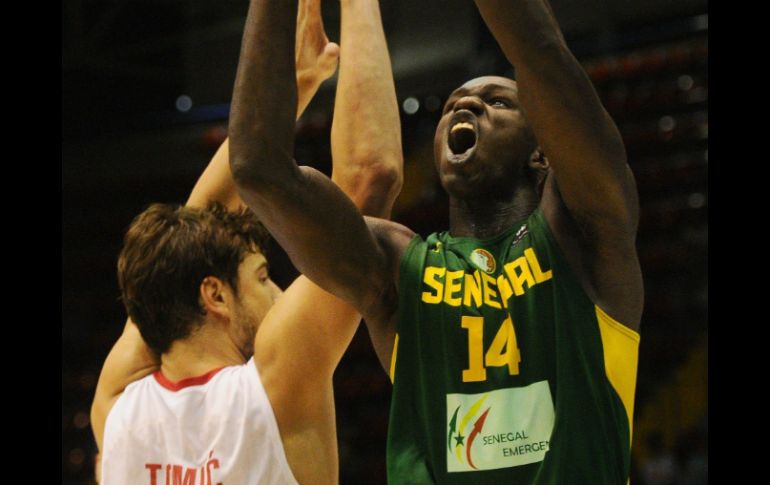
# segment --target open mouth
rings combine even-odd
[[[451,127],[448,138],[448,145],[453,154],[460,155],[467,152],[475,146],[477,139],[476,131],[474,125],[468,122],[458,122]]]

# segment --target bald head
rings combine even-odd
[[[475,87],[489,85],[496,85],[504,87],[508,87],[518,91],[517,82],[509,78],[498,76],[482,76],[470,80],[464,83],[458,90],[471,90]]]

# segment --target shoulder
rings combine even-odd
[[[139,413],[139,409],[147,400],[148,391],[153,385],[157,385],[154,375],[151,374],[128,385],[123,392],[115,396],[103,411],[103,431],[105,440],[113,433],[131,425]]]
[[[403,257],[413,240],[420,240],[419,236],[412,230],[401,224],[388,220],[370,217],[365,217],[366,222],[372,234],[377,240],[379,248],[383,251],[386,264],[387,277],[377,281],[381,284],[377,289],[371,304],[362,313],[370,334],[376,352],[384,369],[388,370],[395,334],[395,318],[399,304],[399,292],[398,287],[401,275],[401,262]]]
[[[123,412],[133,404],[140,404],[145,402],[147,395],[155,390],[161,389],[161,384],[159,383],[155,373],[153,373],[142,378],[127,385],[123,392],[116,396],[115,400],[107,416],[108,417],[114,413]]]
[[[390,275],[390,281],[384,286],[383,291],[388,292],[395,291],[399,277],[401,260],[405,252],[412,242],[421,239],[416,233],[404,225],[388,220],[371,217],[365,217],[366,222],[377,241],[380,248],[385,254],[385,258],[387,262],[387,268]],[[387,301],[388,299],[381,296],[378,301]]]
[[[394,221],[373,217],[365,216],[366,222],[373,234],[384,248],[392,250],[401,254],[417,234],[407,227]]]
[[[262,401],[264,394],[264,389],[259,369],[253,356],[244,364],[227,366],[216,371],[206,383],[199,390],[206,395],[208,399],[217,402],[226,407],[235,404],[233,400],[240,396],[247,401],[252,400]]]

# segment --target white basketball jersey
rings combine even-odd
[[[252,358],[244,365],[226,367],[198,377],[171,382],[158,372],[129,385],[113,406],[106,420],[102,456],[102,485],[272,485],[297,484],[288,464],[273,412]]]

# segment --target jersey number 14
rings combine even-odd
[[[462,316],[461,326],[468,331],[468,347],[469,363],[468,368],[462,371],[463,382],[478,382],[487,380],[486,367],[497,367],[508,366],[509,375],[519,375],[519,364],[521,360],[520,351],[517,345],[516,333],[510,316],[503,321],[488,350],[484,355],[483,343],[484,321],[483,317]]]

